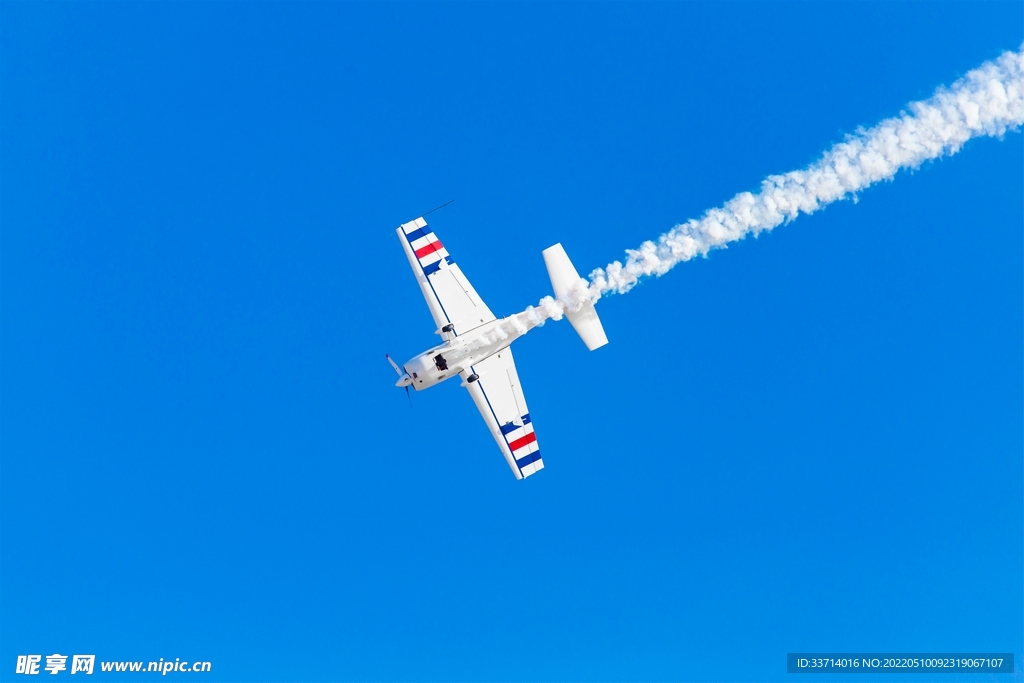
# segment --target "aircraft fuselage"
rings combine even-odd
[[[480,326],[466,333],[458,334],[454,331],[441,333],[446,337],[446,342],[425,351],[403,364],[404,373],[395,384],[400,387],[410,386],[418,391],[426,389],[469,369],[475,364],[506,348],[524,333],[514,333],[510,335],[499,329],[503,320],[497,319]]]

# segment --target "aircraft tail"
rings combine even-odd
[[[544,259],[556,298],[566,300],[566,295],[581,279],[560,243],[542,251]],[[582,307],[575,311],[566,309],[565,315],[588,348],[592,351],[608,343],[608,339],[592,302],[586,301]]]

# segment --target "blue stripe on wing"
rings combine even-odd
[[[541,459],[541,454],[539,450],[520,458],[516,460],[517,466],[521,469]]]
[[[425,226],[405,235],[407,238],[411,245],[411,243],[427,235],[432,234],[433,231],[427,226]]]

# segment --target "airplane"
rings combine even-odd
[[[501,324],[507,319],[498,319],[485,304],[426,221],[421,217],[397,227],[397,234],[420,287],[443,343],[419,354],[399,367],[390,357],[385,356],[399,376],[396,386],[422,391],[457,376],[461,378],[517,480],[530,476],[544,467],[536,435],[517,372],[510,345],[527,330]],[[555,296],[562,297],[581,279],[560,243],[542,251]],[[579,311],[566,310],[565,315],[590,351],[607,344],[608,340],[592,303],[588,301]]]

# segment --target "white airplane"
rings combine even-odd
[[[456,376],[462,377],[461,386],[466,387],[517,479],[522,479],[544,468],[534,429],[517,373],[510,346],[523,332],[492,334],[501,323],[484,303],[423,217],[399,226],[397,233],[443,342],[405,362],[401,368],[388,356],[389,361],[399,376],[396,386],[423,390]],[[581,279],[561,245],[557,244],[542,252],[556,298],[565,293]],[[609,343],[592,303],[588,302],[581,310],[565,314],[588,348],[593,350]]]

